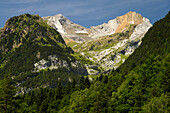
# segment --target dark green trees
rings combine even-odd
[[[15,86],[14,82],[11,77],[11,75],[13,74],[10,73],[6,74],[4,79],[0,81],[0,93],[1,91],[0,96],[0,111],[3,112],[8,113],[12,111],[13,109],[13,99],[16,92],[15,93],[15,88],[14,84]]]
[[[90,86],[90,82],[88,77],[84,78],[85,77],[81,76],[79,84],[80,89],[82,90],[86,88],[89,88]]]

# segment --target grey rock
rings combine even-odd
[[[80,63],[80,62],[76,60],[75,62],[71,61],[71,58],[70,61],[63,60],[61,60],[57,57],[59,56],[54,55],[50,55],[49,57],[48,55],[48,59],[47,61],[43,59],[42,59],[34,64],[34,68],[35,67],[33,71],[33,72],[37,72],[44,69],[50,69],[50,70],[62,68],[66,69],[66,71],[71,72],[82,75],[88,75],[88,73],[84,65]],[[70,62],[72,63],[70,65],[69,61]]]

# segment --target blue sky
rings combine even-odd
[[[69,19],[75,23],[82,25],[86,27],[94,26],[99,25],[105,22],[105,23],[112,19],[125,14],[130,11],[134,11],[149,19],[151,19],[150,20],[152,24],[156,21],[164,17],[170,10],[170,0],[0,0],[0,28],[3,27],[7,19],[11,17],[26,13],[34,14],[38,14],[42,17],[47,16],[52,16],[58,14],[62,14]]]

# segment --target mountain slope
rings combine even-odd
[[[32,87],[36,86],[40,86],[46,84],[46,86],[56,86],[58,79],[65,79],[67,82],[69,77],[68,73],[70,73],[70,76],[80,78],[76,75],[86,75],[88,74],[84,64],[81,63],[83,60],[78,60],[74,52],[71,48],[67,47],[63,39],[59,33],[54,29],[45,23],[43,19],[37,15],[23,14],[25,15],[16,16],[7,20],[7,21],[0,35],[0,75],[1,79],[7,72],[12,71],[14,77],[19,83],[19,85],[23,85]],[[48,81],[45,76],[52,77]],[[36,80],[40,80],[42,82],[37,83]],[[52,82],[51,79],[55,79]]]
[[[165,18],[160,20],[154,24],[154,26],[148,32],[142,40],[143,43],[141,44],[140,48],[138,48],[136,49],[134,54],[132,54],[124,64],[120,66],[119,70],[124,70],[126,74],[127,73],[131,70],[133,66],[137,66],[143,64],[141,63],[145,62],[146,57],[153,55],[159,54],[162,57],[166,56],[169,53],[170,49],[169,45],[168,45],[170,42],[170,34],[169,30],[170,24],[169,26],[170,18],[170,14],[167,14]],[[125,70],[126,68],[126,72]]]

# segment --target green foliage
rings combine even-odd
[[[107,101],[106,101],[107,99],[104,88],[104,85],[100,82],[96,82],[93,86],[88,89],[83,90],[74,92],[71,96],[70,101],[70,102],[69,106],[67,106],[63,109],[62,109],[59,111],[71,113],[73,112],[76,113],[84,112],[82,113],[95,112],[102,112],[104,111],[103,107],[105,106]]]
[[[67,45],[68,46],[72,48],[74,48],[74,45],[75,47],[78,43],[79,45],[79,43],[71,41],[72,42],[68,42]]]
[[[66,83],[70,80],[69,79],[76,81],[79,81],[79,77],[80,78],[77,74],[69,72],[66,72],[65,69],[61,69],[59,70],[47,70],[45,71],[43,70],[39,72],[35,73],[27,73],[17,76],[16,79],[17,82],[21,82],[26,79],[27,79],[22,85],[21,83],[21,87],[25,87],[29,88],[34,87],[34,88],[39,87],[49,87],[54,88],[56,87],[58,83],[58,79],[59,79],[65,83]]]
[[[81,76],[79,84],[80,89],[82,90],[86,88],[89,88],[90,86],[90,82],[88,77],[84,78],[85,77]]]
[[[77,53],[72,54],[73,58],[74,57],[82,63],[84,64],[88,64],[91,65],[95,63],[93,62],[85,57],[86,56],[83,56]]]
[[[165,94],[163,94],[159,97],[154,97],[153,100],[152,98],[150,102],[142,107],[143,110],[141,111],[144,113],[157,113],[155,112],[160,113],[169,113],[170,109],[170,99],[169,95]]]
[[[4,79],[0,81],[0,93],[1,91],[0,96],[0,112],[10,113],[13,109],[14,104],[13,100],[15,93],[15,86],[14,86],[15,84],[11,77],[12,74],[9,72],[10,73],[6,74]]]
[[[41,113],[52,112],[57,112],[62,109],[66,106],[69,105],[70,101],[71,94],[79,90],[79,86],[76,86],[77,83],[76,83],[74,79],[73,78],[72,82],[67,82],[67,85],[65,86],[61,83],[63,83],[60,79],[58,82],[57,87],[52,89],[48,88],[39,88],[29,92],[28,93],[23,95],[19,95],[12,100],[16,103],[14,107],[15,109],[10,113],[20,112],[18,113],[29,112]],[[88,87],[90,86],[86,86],[84,87]],[[85,79],[84,79],[85,81],[87,80]]]

